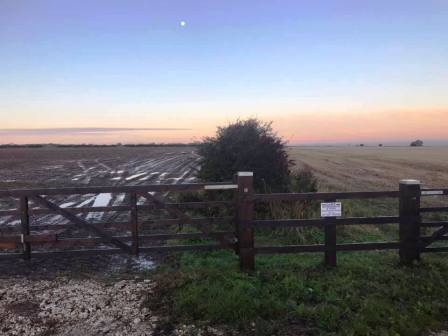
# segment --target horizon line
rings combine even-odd
[[[6,132],[4,133],[13,132],[29,132],[33,133],[38,132],[64,131],[85,132],[90,132],[113,131],[179,131],[192,130],[192,128],[179,128],[171,127],[149,128],[142,128],[120,127],[46,127],[44,128],[0,128],[0,132]]]
[[[173,145],[197,145],[202,141],[192,141],[190,142],[131,142],[123,143],[119,142],[99,143],[69,143],[47,142],[14,143],[0,143],[0,147],[15,147],[38,146],[93,146],[132,146]],[[330,143],[332,142],[312,143],[286,143],[285,146],[290,147],[343,147],[409,147],[410,145],[404,141],[396,141],[395,143],[392,141],[388,143],[386,142],[381,143],[373,142],[365,142],[361,145],[358,143],[340,142]],[[448,146],[448,141],[442,141],[440,142],[429,141],[429,143],[423,145],[422,147],[444,146]]]

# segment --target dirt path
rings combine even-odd
[[[152,265],[146,257],[136,258],[123,255],[113,255],[94,258],[77,256],[56,259],[42,258],[35,258],[28,262],[20,260],[5,260],[0,263],[0,336],[93,336],[100,335],[123,336],[191,336],[195,335],[210,336],[221,336],[229,334],[212,327],[168,323],[169,319],[161,313],[166,309],[155,312],[150,310],[150,303],[154,296],[154,284],[152,280]]]
[[[95,257],[78,256],[54,258],[35,258],[27,262],[20,260],[3,260],[0,265],[0,335],[42,336],[47,335],[80,335],[84,336],[103,335],[152,335],[158,318],[152,315],[144,303],[152,292],[153,284],[149,277],[154,264],[144,257],[137,258],[121,255]]]

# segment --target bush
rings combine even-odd
[[[304,169],[299,171],[293,172],[290,179],[290,192],[318,192],[318,181],[310,169]]]
[[[421,140],[416,140],[412,142],[411,142],[410,146],[413,147],[418,147],[423,146],[423,141]]]
[[[272,191],[286,191],[289,185],[290,169],[293,162],[289,160],[285,147],[285,143],[273,130],[271,124],[253,118],[245,120],[239,120],[225,127],[219,127],[216,136],[207,138],[199,145],[199,153],[202,157],[201,168],[198,177],[204,180],[213,181],[227,181],[232,180],[234,174],[239,171],[254,171],[254,182],[256,190],[262,190],[266,188]]]

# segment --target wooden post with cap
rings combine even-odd
[[[337,235],[336,225],[333,221],[333,223],[326,223],[324,227],[325,250],[324,261],[325,265],[332,267],[335,267],[337,264],[337,254],[336,249],[337,239],[336,235]],[[335,219],[338,217],[326,217],[326,219],[330,220]],[[325,200],[325,202],[334,202],[337,200]]]
[[[255,266],[254,239],[254,231],[252,226],[253,212],[253,172],[237,172],[237,185],[238,185],[236,202],[237,202],[236,230],[238,240],[237,245],[237,252],[239,256],[240,264],[240,269],[245,272],[250,272],[254,270]]]
[[[420,203],[421,185],[419,180],[400,180],[399,189],[400,196],[399,199],[399,229],[400,245],[399,254],[401,263],[406,264],[412,264],[413,260],[420,260]]]
[[[31,245],[29,242],[25,242],[26,238],[30,235],[29,210],[28,197],[26,196],[21,196],[19,202],[20,213],[22,245],[23,247],[23,258],[26,260],[30,260],[31,256]]]
[[[130,195],[130,205],[131,209],[130,214],[130,221],[132,237],[132,243],[131,247],[133,255],[138,255],[139,253],[139,241],[138,214],[138,206],[137,208],[138,199],[137,195],[135,192],[131,192]]]

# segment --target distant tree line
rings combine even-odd
[[[123,144],[119,143],[115,144],[55,144],[52,143],[48,144],[0,144],[0,148],[39,148],[46,147],[69,148],[102,147],[189,147],[199,145],[196,143],[158,143],[136,144]]]
[[[21,145],[13,144],[0,144],[0,148],[40,148],[46,146],[45,144],[19,144]]]

